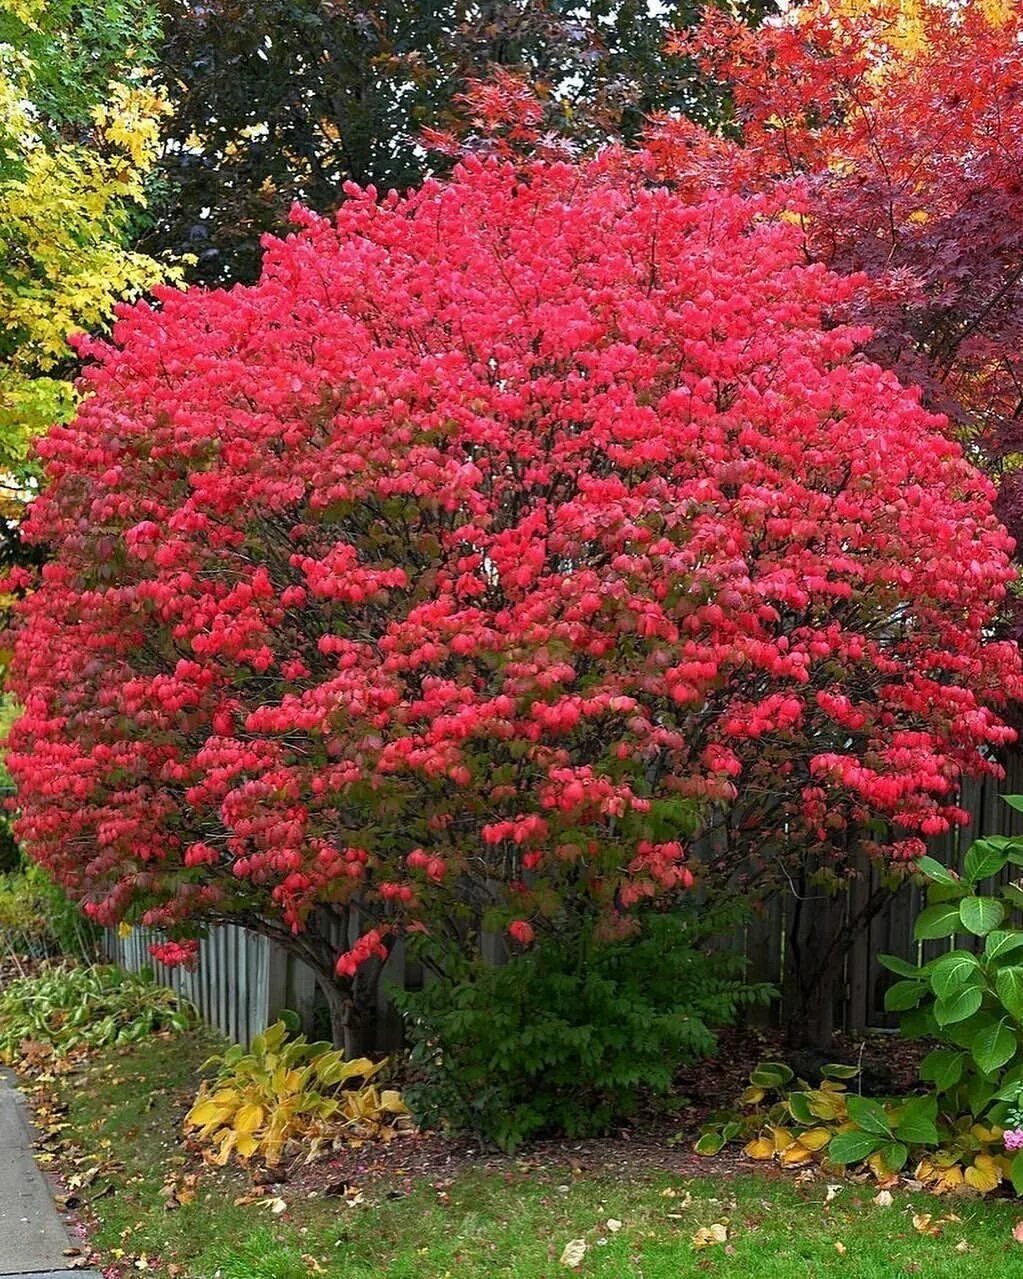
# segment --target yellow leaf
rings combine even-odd
[[[779,1161],[783,1166],[799,1166],[812,1161],[813,1152],[802,1145],[800,1141],[795,1141],[780,1152]]]
[[[1002,1182],[1002,1171],[995,1159],[988,1155],[981,1154],[976,1157],[972,1166],[965,1168],[964,1179],[967,1184],[981,1193],[985,1194],[996,1188]]]
[[[807,1149],[815,1152],[827,1145],[831,1138],[832,1134],[828,1128],[818,1127],[801,1133],[798,1138],[799,1143]]]
[[[774,1142],[770,1138],[764,1137],[759,1137],[748,1142],[744,1148],[744,1152],[748,1157],[759,1160],[767,1160],[772,1158],[775,1152]]]
[[[757,1105],[763,1100],[766,1095],[766,1090],[755,1086],[750,1086],[745,1089],[738,1099],[740,1105],[745,1106],[750,1106]]]
[[[204,1127],[211,1124],[223,1122],[231,1116],[233,1110],[217,1104],[215,1100],[207,1100],[199,1103],[190,1110],[185,1120],[186,1127]]]
[[[692,1244],[694,1248],[700,1249],[727,1242],[728,1236],[727,1227],[722,1223],[715,1223],[708,1227],[702,1227],[696,1231],[692,1238]]]
[[[250,1103],[240,1107],[234,1117],[233,1127],[238,1134],[250,1135],[260,1128],[264,1119],[264,1112],[261,1106]]]

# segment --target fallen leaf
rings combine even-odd
[[[702,1227],[693,1235],[692,1240],[693,1247],[699,1249],[727,1242],[728,1236],[727,1227],[721,1223],[714,1223],[709,1227]]]
[[[623,1224],[620,1220],[612,1218],[608,1218],[605,1224],[606,1229],[611,1233],[616,1233],[622,1229]]]
[[[834,1244],[835,1251],[840,1255],[844,1255],[847,1251],[846,1245],[840,1241],[836,1241]]]
[[[880,1207],[890,1207],[893,1202],[893,1197],[890,1191],[886,1190],[881,1190],[872,1201],[875,1206]]]
[[[581,1264],[587,1250],[587,1244],[584,1239],[578,1238],[569,1241],[565,1246],[558,1262],[566,1268],[578,1268]]]
[[[919,1232],[930,1236],[937,1237],[941,1232],[941,1226],[933,1223],[932,1214],[926,1213],[921,1214],[914,1214],[912,1220],[914,1228]]]
[[[955,1246],[955,1250],[959,1253],[967,1253],[970,1249],[970,1245],[966,1239],[961,1239]]]
[[[826,1194],[824,1202],[829,1203],[840,1193],[843,1187],[839,1184],[828,1184],[826,1188]]]

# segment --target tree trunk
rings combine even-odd
[[[343,1048],[346,1057],[351,1058],[371,1055],[378,1051],[376,990],[381,965],[376,961],[369,961],[357,974],[350,990],[346,989],[334,973],[316,972],[317,981],[326,1001],[330,1018],[332,1042],[335,1046]],[[375,972],[365,972],[372,967]]]
[[[841,891],[829,892],[827,888],[812,881],[813,867],[807,867],[797,885],[797,900],[790,930],[784,995],[786,1040],[793,1046],[805,1046],[824,1051],[831,1048],[835,1031],[835,1007],[840,996],[844,975],[845,946],[841,937],[846,923],[847,894]]]

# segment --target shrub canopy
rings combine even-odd
[[[954,801],[960,775],[992,771],[991,750],[1012,738],[998,712],[1021,688],[1017,648],[985,638],[1010,578],[1011,541],[992,513],[992,488],[916,393],[856,353],[867,332],[828,320],[857,285],[804,260],[799,230],[764,201],[725,194],[688,199],[649,181],[647,158],[610,153],[591,163],[472,161],[405,198],[353,190],[334,223],[300,212],[296,235],[269,243],[259,283],[226,291],[161,291],[156,302],[124,309],[111,344],[87,343],[86,402],[42,443],[50,485],[32,507],[26,533],[54,548],[38,588],[22,602],[12,681],[27,710],[12,733],[9,764],[19,786],[20,838],[100,923],[142,919],[179,939],[160,955],[187,959],[198,920],[227,916],[312,937],[323,915],[357,903],[363,935],[339,963],[346,976],[406,924],[462,935],[465,909],[485,909],[521,943],[579,907],[619,934],[642,903],[690,886],[689,838],[707,835],[707,875],[846,851],[848,827],[865,831],[873,853],[904,860],[922,852],[921,838],[963,818]]]

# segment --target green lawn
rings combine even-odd
[[[848,1184],[830,1192],[823,1180],[805,1184],[778,1176],[715,1177],[710,1162],[707,1175],[691,1181],[663,1176],[624,1182],[557,1171],[531,1174],[510,1161],[506,1170],[469,1172],[442,1189],[424,1183],[403,1199],[387,1199],[387,1181],[365,1186],[361,1203],[347,1207],[343,1199],[307,1199],[280,1188],[288,1210],[273,1216],[269,1204],[233,1204],[249,1187],[243,1173],[203,1171],[194,1200],[168,1210],[165,1186],[184,1165],[176,1130],[198,1066],[214,1045],[194,1035],[104,1054],[81,1076],[64,1085],[71,1135],[81,1148],[81,1169],[101,1168],[83,1189],[96,1223],[93,1241],[124,1275],[146,1273],[178,1279],[301,1279],[318,1272],[328,1279],[553,1279],[573,1273],[607,1279],[681,1279],[685,1276],[761,1276],[765,1279],[843,1276],[853,1279],[894,1279],[916,1275],[957,1277],[1023,1274],[1023,1246],[1011,1237],[1023,1206],[1009,1200],[943,1199],[897,1192],[890,1207],[873,1205],[873,1186]],[[577,1238],[587,1244],[580,1265],[572,1271],[559,1262],[566,1244]],[[723,1225],[728,1240],[700,1249],[693,1246],[698,1229]],[[912,1217],[930,1213],[937,1236],[920,1232]]]

